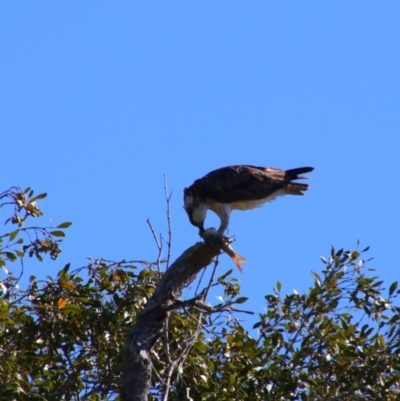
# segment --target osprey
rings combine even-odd
[[[308,188],[308,184],[295,182],[299,179],[307,179],[308,177],[300,175],[313,171],[314,167],[304,167],[286,170],[268,167],[257,167],[249,165],[237,165],[218,169],[197,180],[191,186],[184,188],[184,207],[192,224],[200,229],[200,236],[205,237],[204,223],[208,208],[218,215],[221,221],[218,231],[212,230],[215,235],[222,236],[229,224],[231,210],[249,210],[259,207],[266,202],[272,201],[278,196],[289,194],[294,195],[302,195]]]

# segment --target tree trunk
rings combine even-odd
[[[121,401],[147,401],[151,385],[152,366],[150,352],[155,343],[164,332],[171,307],[179,297],[183,288],[189,281],[193,281],[200,270],[210,264],[215,256],[221,253],[220,248],[206,243],[197,243],[185,251],[170,267],[164,274],[152,297],[149,301],[145,309],[138,314],[136,323],[129,334],[123,352],[124,366],[123,381],[120,392]]]

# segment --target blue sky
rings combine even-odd
[[[157,252],[145,219],[150,218],[157,232],[167,233],[163,180],[166,173],[172,197],[173,260],[199,239],[182,208],[182,189],[215,168],[233,164],[248,164],[286,168],[314,165],[310,190],[305,197],[284,197],[253,212],[233,212],[229,234],[236,236],[235,249],[249,260],[242,275],[234,270],[242,286],[242,295],[251,297],[246,308],[262,312],[265,294],[280,280],[283,292],[304,291],[313,283],[309,271],[323,269],[318,255],[328,255],[330,246],[354,249],[359,238],[362,248],[371,245],[372,265],[388,284],[398,279],[398,243],[400,236],[399,190],[400,156],[400,23],[400,2],[391,1],[380,3],[368,1],[306,2],[229,1],[207,2],[127,2],[60,2],[41,1],[35,2],[3,2],[0,15],[0,111],[1,191],[15,185],[50,194],[40,205],[47,216],[42,223],[72,221],[59,262],[25,265],[27,274],[53,275],[69,260],[75,268],[85,264],[87,255],[95,258],[155,260]],[[234,266],[227,256],[221,257],[220,274]],[[210,215],[207,226],[216,225],[218,220]]]

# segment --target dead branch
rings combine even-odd
[[[199,271],[209,265],[215,257],[221,253],[221,248],[224,244],[219,245],[202,242],[190,247],[166,270],[146,308],[138,314],[136,323],[129,334],[123,352],[124,365],[123,380],[120,392],[121,401],[147,401],[151,385],[152,366],[150,353],[157,340],[163,335],[166,329],[171,306],[179,307],[179,299],[182,289],[190,282],[194,280]]]

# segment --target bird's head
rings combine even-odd
[[[188,215],[191,224],[199,228],[201,234],[204,230],[204,222],[206,217],[207,209],[206,204],[202,200],[195,192],[192,187],[186,187],[184,190],[184,208]]]

